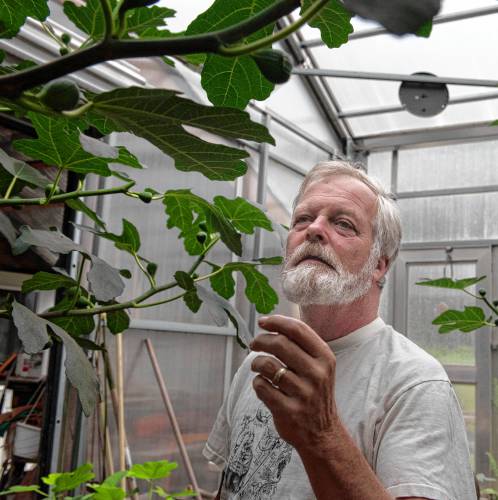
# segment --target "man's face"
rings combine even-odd
[[[312,304],[345,304],[350,303],[366,294],[371,287],[374,279],[380,278],[376,269],[379,257],[376,252],[372,252],[373,236],[372,226],[376,211],[376,198],[373,192],[360,181],[349,176],[338,175],[310,185],[305,192],[295,210],[287,242],[286,259],[282,275],[282,284],[284,292],[288,299],[301,305]]]

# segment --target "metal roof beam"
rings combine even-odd
[[[434,25],[463,20],[498,13],[498,6],[489,7],[469,10],[445,15],[436,16],[433,20],[433,25]],[[391,34],[384,28],[374,28],[372,29],[368,29],[355,32],[349,35],[349,41],[359,39],[386,34]],[[301,47],[305,47],[309,48],[324,45],[323,41],[320,39],[311,39],[309,40],[305,40],[301,43]]]
[[[455,142],[468,142],[476,140],[498,139],[498,126],[493,126],[488,122],[474,124],[464,124],[456,126],[442,127],[438,127],[429,129],[411,130],[406,131],[356,137],[356,146],[361,150],[372,151],[391,150],[394,148],[429,146],[440,144],[445,144]]]
[[[385,81],[413,82],[418,83],[432,83],[467,86],[498,87],[498,80],[475,79],[418,75],[408,75],[389,73],[382,73],[338,70],[307,68],[294,68],[292,73],[307,76],[319,76],[341,78],[359,79]]]
[[[404,106],[396,105],[398,106],[386,106],[375,108],[354,110],[350,111],[344,111],[337,114],[341,118],[349,118],[366,116],[398,112],[407,110]],[[486,94],[479,94],[450,99],[447,105],[459,104],[482,101],[487,100],[498,99],[498,93],[488,93]]]

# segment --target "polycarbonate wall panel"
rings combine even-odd
[[[159,201],[148,204],[120,195],[105,198],[103,210],[105,219],[108,223],[108,230],[120,234],[122,230],[122,218],[127,219],[139,228],[141,236],[140,255],[158,264],[157,283],[162,284],[172,281],[174,272],[178,270],[188,270],[196,258],[188,255],[184,249],[183,240],[178,239],[179,229],[166,229],[167,218],[164,205]],[[144,170],[128,170],[133,178],[137,180],[136,191],[140,191],[146,187],[152,187],[160,192],[172,189],[189,188],[194,193],[210,200],[217,194],[232,198],[235,194],[234,182],[221,182],[209,181],[199,173],[184,173],[175,169],[171,160],[154,147],[142,140],[129,135],[119,137],[119,143],[127,146],[148,168]],[[149,285],[145,277],[138,269],[132,257],[125,252],[117,250],[112,243],[101,239],[99,247],[99,255],[117,268],[126,268],[132,270],[133,278],[125,281],[127,286],[121,300],[127,300],[139,295],[148,289]],[[130,310],[133,318],[147,319],[204,324],[213,324],[209,314],[204,307],[196,314],[192,314],[180,300],[169,304],[148,308]],[[231,258],[231,253],[220,243],[209,253],[211,261],[220,262],[228,262]],[[171,291],[155,296],[150,301],[156,301],[179,293],[176,287]],[[208,273],[210,268],[200,268]]]
[[[179,491],[190,483],[159,389],[144,340],[151,339],[182,435],[200,487],[213,492],[218,486],[218,473],[211,470],[201,453],[222,402],[224,382],[225,348],[226,338],[221,336],[155,331],[129,330],[124,338],[125,425],[132,458],[135,463],[165,459],[176,461],[179,466],[170,479],[160,484],[170,491]],[[110,403],[108,408],[114,454],[117,464],[117,434]],[[114,347],[111,340],[111,360],[114,353]]]
[[[368,174],[378,180],[385,189],[391,191],[391,174],[392,154],[391,150],[386,152],[371,153],[368,157],[367,162],[367,168]]]
[[[467,143],[455,144],[426,148],[419,148],[399,151],[398,184],[398,192],[440,189],[446,189],[479,186],[498,185],[498,141],[489,140]],[[461,198],[461,204],[465,203],[465,199]]]
[[[403,242],[446,241],[464,241],[480,239],[492,239],[498,237],[498,219],[495,214],[498,206],[498,193],[458,195],[420,199],[402,199],[398,201],[401,210],[403,230]]]
[[[435,357],[443,364],[470,365],[475,365],[475,333],[464,334],[459,333],[439,334],[437,325],[432,325],[428,318],[433,319],[449,308],[463,310],[465,306],[471,305],[476,301],[457,290],[419,286],[415,283],[427,279],[435,279],[445,276],[459,279],[475,276],[476,270],[474,264],[455,262],[451,265],[435,264],[426,263],[422,264],[410,264],[408,268],[407,327],[405,334],[417,344]],[[469,292],[476,293],[475,286],[467,288]]]

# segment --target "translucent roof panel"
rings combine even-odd
[[[331,50],[324,46],[310,48],[321,69],[409,75],[418,72],[429,72],[441,77],[494,80],[498,79],[497,69],[493,47],[498,44],[498,32],[496,28],[498,13],[434,25],[431,36],[427,39],[409,35],[401,37],[386,34],[352,40],[340,48]],[[459,104],[451,104],[438,115],[428,118],[415,116],[405,111],[378,114],[347,119],[355,137],[386,132],[419,129],[473,123],[488,122],[498,118],[498,99]],[[401,106],[398,95],[400,82],[330,77],[327,81],[343,112],[374,109],[389,106]],[[440,16],[497,6],[496,0],[445,0]],[[498,89],[492,87],[448,85],[450,99],[481,95],[498,94]],[[377,26],[354,17],[355,32]],[[307,27],[301,31],[305,39],[317,39],[317,30]]]

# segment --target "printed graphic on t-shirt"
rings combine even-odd
[[[221,499],[236,498],[242,500],[265,500],[274,498],[275,493],[283,471],[291,459],[292,447],[278,436],[274,428],[271,413],[264,407],[260,407],[254,415],[244,415],[242,421],[239,432],[232,447],[224,476],[224,487],[222,492]]]

